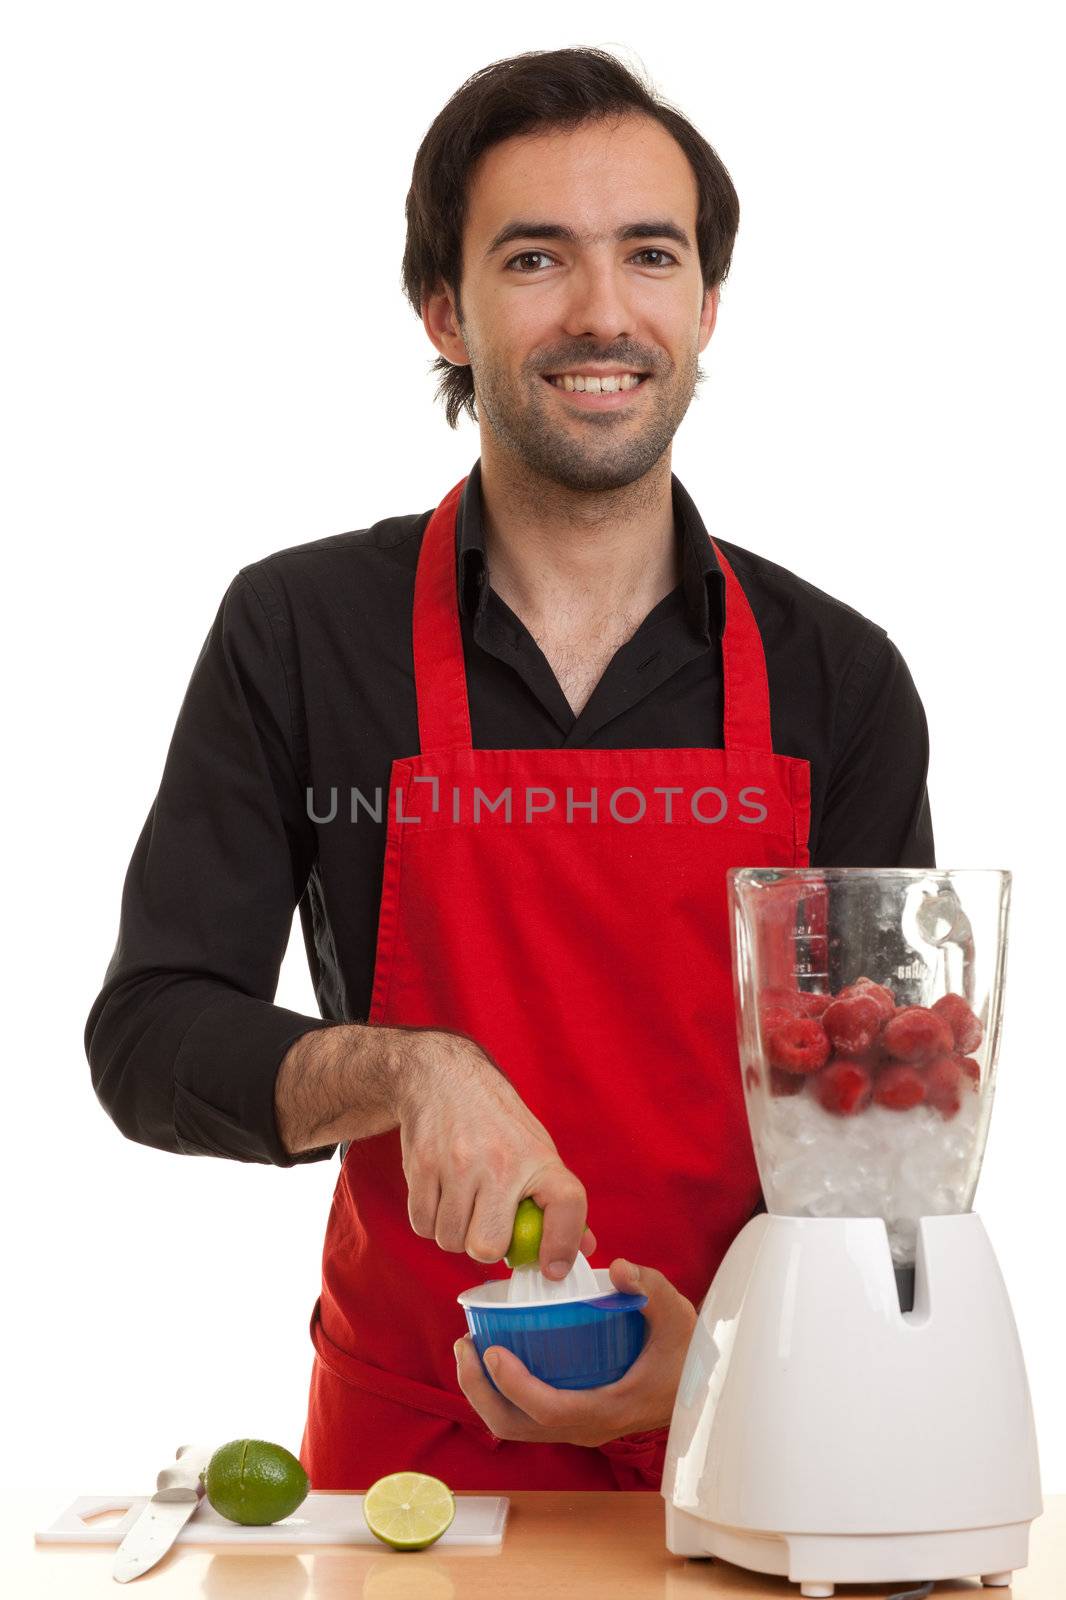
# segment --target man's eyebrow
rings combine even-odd
[[[555,240],[570,243],[580,242],[579,237],[570,227],[556,223],[519,219],[504,226],[493,239],[485,254],[486,261],[505,245],[518,239]],[[679,245],[683,250],[691,250],[691,243],[685,230],[669,219],[640,221],[624,225],[617,230],[614,236],[620,243],[631,239],[654,238],[667,238]],[[586,242],[596,242],[608,235],[585,235]]]

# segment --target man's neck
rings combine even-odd
[[[536,636],[580,631],[610,617],[629,617],[633,628],[680,582],[678,550],[674,523],[669,456],[639,481],[601,494],[576,493],[483,455],[480,474],[483,529],[491,586]]]

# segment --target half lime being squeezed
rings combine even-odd
[[[543,1231],[543,1210],[531,1196],[521,1200],[517,1209],[510,1243],[505,1259],[507,1265],[513,1269],[538,1263]]]

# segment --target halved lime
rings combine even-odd
[[[543,1210],[532,1197],[525,1197],[520,1202],[516,1212],[511,1241],[505,1258],[506,1264],[512,1268],[534,1264],[538,1261],[543,1229]]]
[[[416,1550],[426,1548],[440,1538],[454,1520],[456,1506],[454,1494],[439,1478],[418,1472],[405,1471],[391,1474],[376,1481],[363,1497],[363,1514],[369,1530],[379,1540],[396,1550]]]

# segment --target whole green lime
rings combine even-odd
[[[507,1265],[513,1268],[537,1263],[542,1240],[543,1222],[543,1210],[531,1196],[522,1199],[517,1208],[510,1245],[505,1258]]]
[[[237,1439],[222,1445],[212,1456],[202,1477],[207,1497],[213,1508],[227,1519],[242,1525],[265,1525],[274,1523],[292,1514],[304,1501],[310,1488],[310,1479],[298,1459],[282,1446],[258,1439]]]

